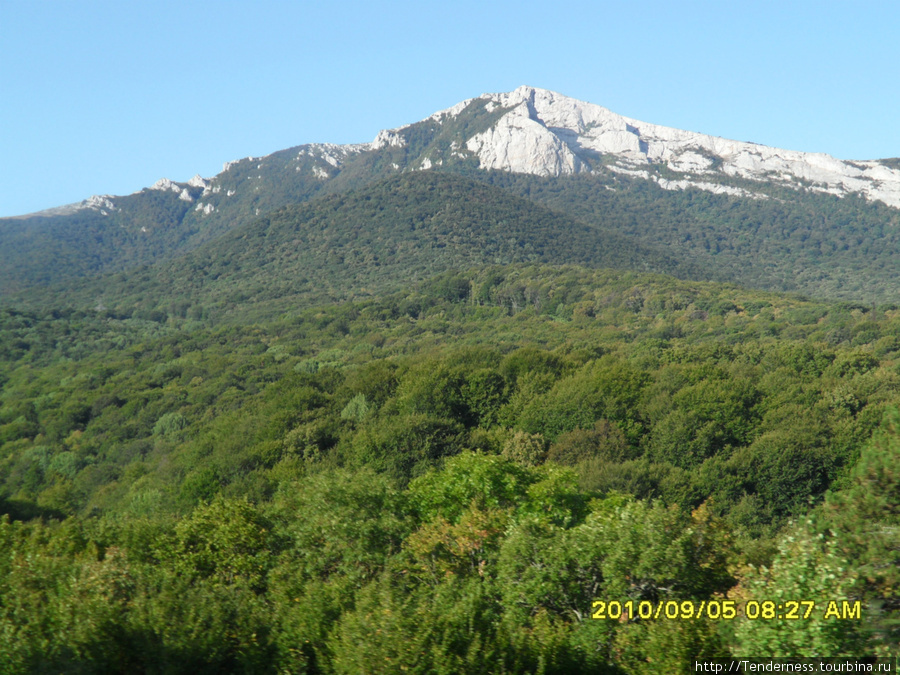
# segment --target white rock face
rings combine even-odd
[[[721,193],[749,195],[746,190],[714,183],[716,173],[758,181],[773,182],[842,196],[853,193],[900,208],[900,172],[875,161],[847,162],[826,155],[778,149],[650,124],[618,115],[600,106],[575,100],[550,91],[529,87],[520,87],[512,92],[481,95],[489,111],[501,107],[510,109],[492,128],[466,140],[466,147],[479,161],[480,167],[544,176],[554,176],[588,170],[587,158],[599,155],[616,157],[610,169],[650,178],[641,167],[661,164],[686,176],[683,180],[657,181],[668,189],[681,189],[690,186]],[[435,115],[444,115],[463,109],[471,100]],[[704,181],[691,180],[703,175]]]
[[[179,199],[188,202],[193,202],[193,198],[188,189],[166,178],[162,178],[147,189],[161,191],[171,191],[179,193]],[[204,195],[209,191],[209,183],[197,174],[187,184],[192,187],[200,187],[204,188]]]
[[[84,208],[88,208],[97,211],[115,211],[118,209],[111,200],[112,195],[94,195],[85,200],[79,205],[79,209]],[[103,213],[103,215],[107,215],[107,213]]]
[[[467,140],[466,148],[477,156],[483,169],[503,169],[518,173],[527,173],[542,176],[556,176],[574,173],[581,169],[581,162],[559,137],[539,122],[530,118],[527,105],[522,103],[505,115],[490,129]]]
[[[682,190],[691,187],[711,192],[717,194],[726,194],[734,196],[747,197],[757,199],[768,199],[768,195],[750,192],[742,188],[737,187],[706,182],[698,182],[686,180],[669,180],[653,176],[653,178],[658,185],[664,189],[671,190]]]
[[[153,190],[181,192],[182,188],[172,181],[166,178],[162,178],[147,189]]]
[[[388,146],[399,147],[403,147],[406,143],[405,139],[395,130],[384,130],[380,131],[371,145],[371,150],[377,150]]]
[[[363,151],[371,149],[371,144],[360,144],[340,145],[323,143],[303,146],[299,151],[296,159],[298,163],[295,171],[308,170],[299,165],[304,157],[308,157],[319,160],[336,169],[340,169],[348,157]],[[333,176],[328,170],[320,166],[314,166],[311,171],[319,180],[326,180]],[[380,137],[384,134],[385,145],[396,145],[404,139],[400,137],[389,137],[390,132],[381,132]]]
[[[462,101],[447,109],[436,112],[427,119],[440,122],[446,117],[457,117],[470,103],[477,99],[471,98]]]

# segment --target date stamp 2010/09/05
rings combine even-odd
[[[591,619],[608,619],[620,621],[640,620],[733,620],[741,618],[752,620],[808,620],[821,618],[828,620],[860,620],[862,616],[861,601],[833,600],[819,602],[808,600],[753,600],[739,601],[714,599],[699,601],[693,600],[643,601],[593,600],[591,611]]]

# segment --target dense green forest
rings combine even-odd
[[[103,271],[122,270],[171,258],[205,240],[203,228],[184,220],[190,210],[191,202],[180,199],[178,193],[167,190],[146,189],[134,195],[116,198],[116,206],[101,212],[87,208],[65,216],[46,216],[38,214],[32,217],[0,220],[0,296],[13,295],[34,287],[41,288],[68,280],[83,278]],[[195,199],[201,194],[201,189],[183,184],[183,189]]]
[[[521,262],[561,264],[567,263],[668,273],[687,278],[712,278],[715,273],[657,246],[608,230],[590,226],[472,178],[428,172],[418,172],[384,179],[349,194],[336,195],[277,210],[168,263],[58,285],[49,290],[60,306],[88,308],[104,307],[121,315],[138,313],[147,317],[164,315],[245,322],[249,316],[264,318],[302,304],[369,297],[448,270]],[[26,297],[32,306],[43,307],[49,289],[35,287]]]
[[[815,297],[860,302],[891,302],[898,292],[895,270],[900,262],[900,211],[853,195],[842,198],[732,178],[733,185],[759,197],[753,198],[736,197],[695,189],[668,191],[653,182],[615,175],[582,175],[546,178],[491,171],[483,176],[491,183],[577,219],[658,246],[683,259],[690,260],[707,269],[715,269],[720,278],[751,287],[802,293]],[[662,167],[654,167],[659,178],[678,178]]]
[[[276,290],[240,320],[238,301],[224,292],[205,313],[170,278],[171,304],[127,302],[87,309],[17,304],[0,312],[0,671],[12,673],[104,672],[447,673],[693,672],[694,659],[718,656],[897,656],[900,525],[900,306],[826,302],[630,271],[530,264],[527,258],[512,265],[449,260],[444,272],[336,301]],[[690,621],[596,612],[595,601],[677,607]],[[270,216],[259,232],[285,242],[299,218],[315,225],[318,212],[290,209]],[[257,244],[236,233],[231,265],[247,270],[231,293],[248,292]],[[816,602],[806,619],[767,618],[766,602]],[[731,602],[741,611],[733,621],[695,612]],[[428,210],[428,243],[441,233],[441,220]],[[756,601],[763,606],[759,619],[743,617]],[[826,616],[830,601],[850,613]],[[196,275],[213,265],[197,258]]]

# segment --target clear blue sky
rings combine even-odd
[[[413,122],[466,98],[528,84],[551,89],[644,121],[748,141],[854,159],[900,156],[900,2],[765,0],[670,1],[445,2],[295,2],[268,0],[233,2],[0,0],[0,216],[20,214],[81,200],[93,194],[128,194],[165,177],[181,181],[220,172],[223,162],[310,142],[367,142],[380,130]]]

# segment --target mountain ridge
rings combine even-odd
[[[225,163],[222,172],[210,178],[195,177],[185,183],[164,179],[127,197],[99,195],[76,205],[0,221],[0,296],[10,297],[33,286],[46,287],[73,279],[170,261],[276,210],[324,196],[348,193],[394,175],[422,171],[456,173],[490,183],[505,175],[517,196],[538,201],[589,226],[609,230],[611,225],[645,245],[663,244],[680,259],[696,259],[705,269],[726,266],[734,273],[730,280],[772,290],[785,290],[858,301],[884,301],[900,290],[886,271],[896,264],[900,195],[900,160],[845,162],[825,155],[775,149],[641,122],[551,91],[523,86],[511,92],[469,98],[415,123],[380,131],[372,142],[348,145],[308,144]]]
[[[765,180],[840,196],[855,193],[900,209],[900,159],[841,160],[827,154],[796,151],[674,128],[623,116],[597,104],[582,101],[545,89],[524,85],[508,93],[487,93],[462,101],[417,122],[379,131],[373,142],[352,144],[312,143],[292,147],[262,156],[251,156],[223,163],[223,171],[208,179],[197,175],[184,183],[163,178],[145,189],[175,189],[183,193],[187,187],[204,187],[203,197],[221,192],[214,180],[244,163],[261,162],[292,149],[315,160],[307,169],[319,179],[327,180],[352,157],[362,153],[408,146],[405,134],[417,125],[454,120],[474,105],[483,105],[486,112],[505,111],[493,128],[465,137],[465,146],[450,148],[461,159],[467,153],[479,161],[479,169],[494,169],[544,176],[594,171],[597,156],[614,155],[619,160],[602,164],[610,169],[656,181],[667,190],[689,187],[746,196],[748,191],[698,179],[703,176],[712,179],[716,171],[753,180]],[[6,217],[0,220],[67,214],[80,209],[108,210],[120,196],[99,194],[79,202],[27,214]],[[671,171],[693,177],[681,181],[655,177],[637,167],[659,162]],[[414,166],[396,168],[429,169],[437,165],[426,155]],[[216,209],[211,202],[198,204],[198,211]],[[298,161],[297,172],[305,167]]]

